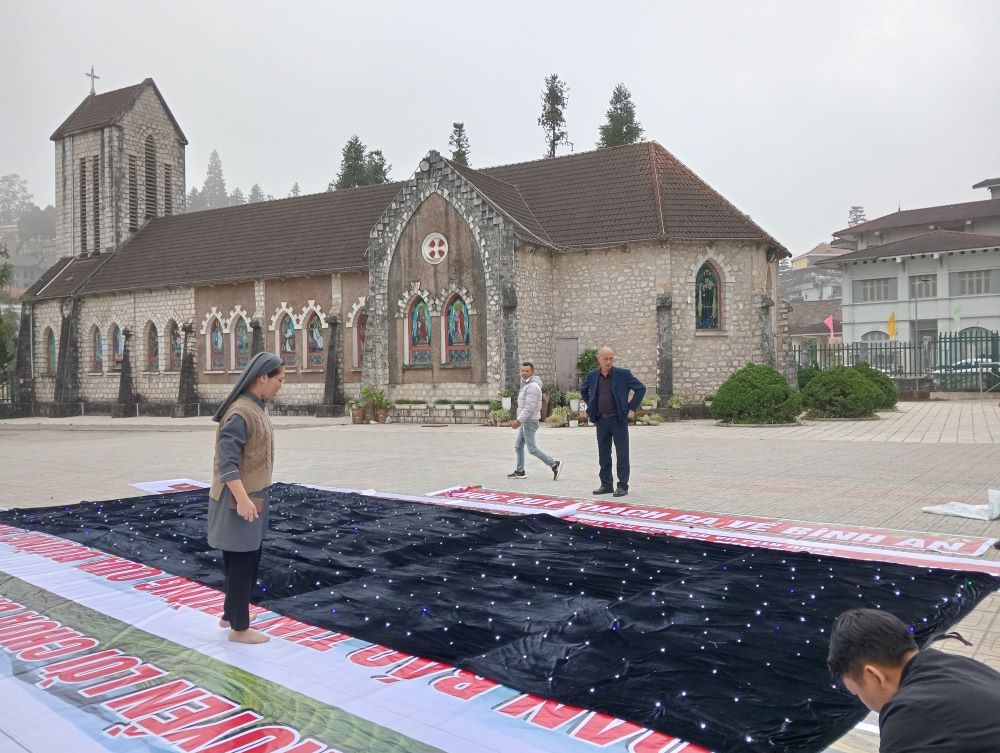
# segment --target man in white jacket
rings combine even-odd
[[[542,383],[539,377],[534,375],[534,365],[528,361],[521,364],[521,385],[517,400],[517,414],[510,426],[518,432],[515,442],[516,468],[512,473],[508,474],[508,478],[519,479],[525,478],[524,459],[524,448],[526,444],[529,452],[548,466],[552,471],[554,480],[558,479],[564,463],[554,459],[538,448],[535,438],[539,424],[542,404]]]

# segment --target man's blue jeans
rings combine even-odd
[[[551,468],[555,464],[555,460],[538,448],[535,438],[539,425],[539,421],[526,421],[521,423],[515,442],[516,466],[516,471],[524,471],[524,448],[526,444],[530,453]]]
[[[609,489],[613,488],[612,464],[612,442],[617,456],[617,465],[618,487],[628,490],[630,473],[628,422],[617,415],[605,418],[598,418],[596,425],[596,430],[599,454],[600,472],[599,476],[602,487]]]

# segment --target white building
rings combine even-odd
[[[918,343],[942,333],[1000,331],[1000,178],[979,182],[975,187],[990,188],[992,196],[990,200],[901,211],[833,233],[836,245],[854,247],[853,251],[820,264],[843,272],[843,334],[845,342],[889,340],[889,320],[895,316],[896,340]]]

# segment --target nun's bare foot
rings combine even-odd
[[[229,621],[224,619],[220,619],[218,623],[219,627],[225,629],[230,628],[231,626]]]
[[[248,629],[242,631],[230,630],[228,637],[230,641],[247,644],[261,644],[269,641],[269,636],[253,629]]]

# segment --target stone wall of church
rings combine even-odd
[[[61,301],[55,300],[36,303],[33,308],[34,314],[32,343],[33,347],[32,358],[35,388],[35,399],[39,402],[52,402],[55,394],[55,363],[50,363],[50,353],[48,345],[48,336],[51,331],[54,341],[56,358],[58,357],[62,324]]]
[[[519,362],[530,361],[535,365],[536,373],[546,385],[555,383],[555,338],[565,334],[557,325],[557,309],[561,310],[575,287],[567,282],[550,249],[524,245],[518,249],[515,259],[515,275],[518,302],[517,313],[517,345]]]
[[[672,297],[671,326],[674,392],[693,401],[714,392],[727,376],[750,361],[760,363],[768,361],[761,318],[762,294],[776,299],[776,265],[767,263],[765,245],[738,242],[678,243],[643,243],[606,249],[577,250],[552,256],[550,275],[546,276],[545,253],[528,254],[523,248],[517,256],[519,355],[543,365],[544,382],[554,377],[555,338],[578,337],[580,350],[608,345],[615,350],[617,364],[631,370],[653,393],[658,382],[659,358],[658,353],[657,296],[664,293]],[[722,328],[717,331],[695,330],[695,273],[708,260],[719,270],[722,289]],[[773,333],[771,349],[780,369],[783,355],[780,333],[780,312],[777,305],[765,310]],[[546,319],[545,298],[553,301],[551,326]],[[547,360],[535,352],[552,354]]]
[[[186,204],[185,148],[172,120],[151,87],[146,87],[120,121],[121,143],[118,170],[121,189],[117,210],[116,221],[121,229],[123,239],[128,236],[130,204],[129,157],[135,157],[136,167],[139,226],[145,221],[146,212],[147,184],[145,161],[146,138],[151,135],[155,144],[156,167],[155,184],[156,216],[184,213]],[[170,172],[169,191],[167,191],[167,167]]]
[[[766,263],[766,245],[740,242],[717,242],[709,246],[702,243],[673,243],[670,248],[673,273],[668,291],[672,296],[674,375],[674,393],[690,399],[698,399],[715,392],[730,374],[750,362],[763,363],[780,355],[777,350],[778,306],[764,307],[773,333],[770,356],[765,350],[761,311],[765,294],[773,300],[776,296],[776,264]],[[711,261],[720,273],[722,318],[722,327],[717,331],[697,330],[695,326],[695,275],[705,261]]]
[[[121,371],[114,366],[112,330],[115,326],[132,331],[130,345],[134,388],[143,399],[152,403],[175,403],[179,389],[179,371],[169,370],[168,335],[171,321],[180,326],[194,319],[194,292],[192,288],[167,288],[158,290],[89,296],[82,301],[79,326],[81,341],[79,349],[80,365],[81,397],[88,402],[111,403],[117,401]],[[100,330],[103,342],[103,355],[99,368],[95,356],[95,330]],[[155,327],[158,355],[153,369],[151,348],[153,327]]]
[[[615,352],[617,365],[628,368],[649,387],[656,384],[657,360],[656,294],[662,291],[670,275],[670,254],[658,244],[637,244],[625,247],[574,251],[556,255],[552,286],[561,305],[556,305],[553,337],[578,337],[580,350],[610,346]],[[526,314],[519,305],[519,318]],[[549,349],[554,353],[554,338]]]
[[[114,250],[128,237],[131,206],[133,193],[129,167],[129,157],[135,157],[135,212],[138,226],[146,220],[146,187],[145,141],[152,134],[156,147],[154,196],[156,201],[156,216],[183,213],[185,206],[185,148],[158,97],[147,87],[117,125],[68,136],[55,142],[56,242],[61,255],[76,255]],[[97,201],[95,206],[95,169]]]

